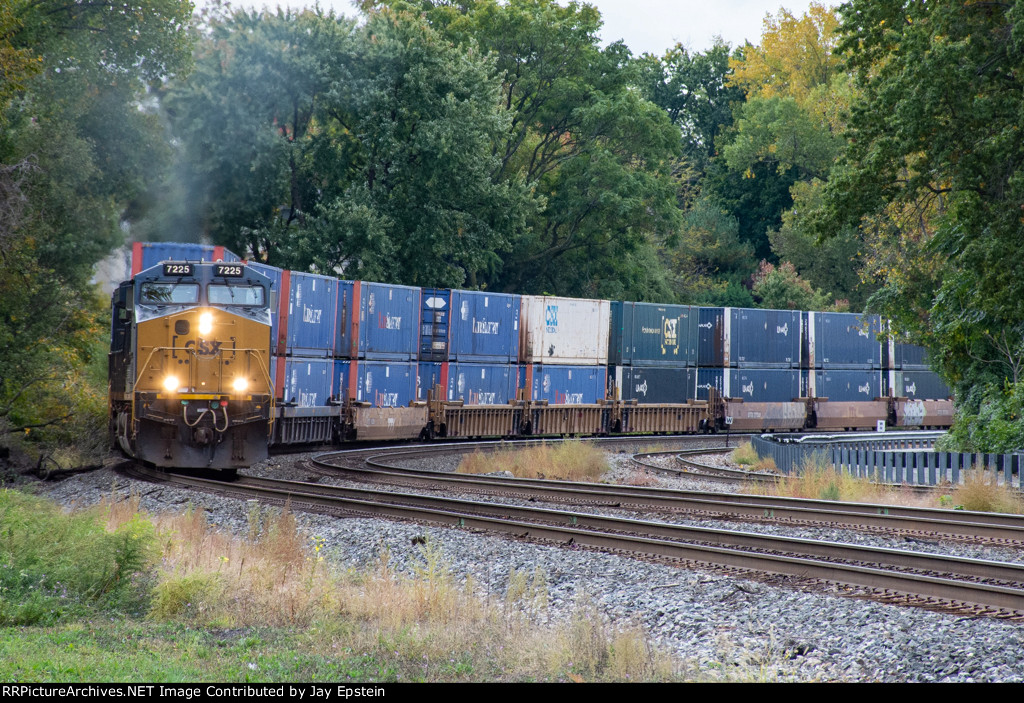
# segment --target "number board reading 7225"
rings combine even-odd
[[[244,266],[237,264],[225,264],[217,263],[214,268],[214,275],[218,277],[242,277],[244,274]]]

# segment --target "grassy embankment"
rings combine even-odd
[[[1010,513],[1024,513],[1024,502],[1016,492],[996,483],[991,476],[978,471],[966,471],[964,483],[959,486],[939,486],[927,494],[879,484],[838,471],[821,455],[813,455],[804,462],[799,474],[782,476],[773,484],[762,486],[751,486],[747,490],[753,493],[804,498],[925,507],[948,508],[976,511]],[[749,443],[745,443],[732,452],[731,459],[737,464],[763,470],[775,467],[771,459],[759,459]]]
[[[486,597],[471,579],[458,579],[435,548],[426,544],[412,573],[401,572],[384,559],[375,569],[359,572],[332,568],[323,539],[303,537],[290,513],[253,512],[249,537],[242,539],[212,530],[197,510],[174,516],[148,516],[128,501],[69,516],[46,501],[6,489],[0,499],[0,681],[538,681],[677,680],[721,674],[699,674],[700,667],[670,659],[653,648],[638,627],[607,622],[592,604],[582,601],[572,615],[560,621],[548,610],[545,574],[512,571],[504,598]],[[759,675],[730,672],[728,677],[750,678]]]

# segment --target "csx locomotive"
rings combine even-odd
[[[119,286],[113,294],[110,363],[110,432],[125,453],[160,467],[210,467],[229,470],[247,466],[266,457],[273,418],[273,389],[270,376],[270,279],[238,262],[182,262],[165,262],[141,272]]]

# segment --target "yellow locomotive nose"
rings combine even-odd
[[[202,312],[199,317],[199,322],[198,329],[200,334],[207,335],[212,332],[213,322],[213,315],[209,312]]]

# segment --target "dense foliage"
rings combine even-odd
[[[663,55],[633,56],[624,44],[600,45],[601,15],[588,4],[547,0],[363,0],[354,19],[320,11],[236,11],[221,3],[195,16],[183,0],[134,0],[130,3],[12,0],[0,8],[0,377],[0,434],[55,437],[78,421],[102,436],[102,388],[89,383],[89,361],[101,363],[102,307],[87,285],[93,264],[125,239],[208,240],[275,265],[406,284],[723,305],[871,310],[894,318],[899,335],[930,347],[937,368],[957,390],[962,414],[956,435],[966,448],[1007,448],[1024,435],[1018,400],[1024,361],[1024,286],[1007,264],[1021,254],[1021,51],[1023,10],[1015,3],[912,2],[901,0],[852,0],[836,10],[815,4],[800,18],[784,9],[766,17],[760,43],[731,48],[720,41],[702,53],[669,46]]]

